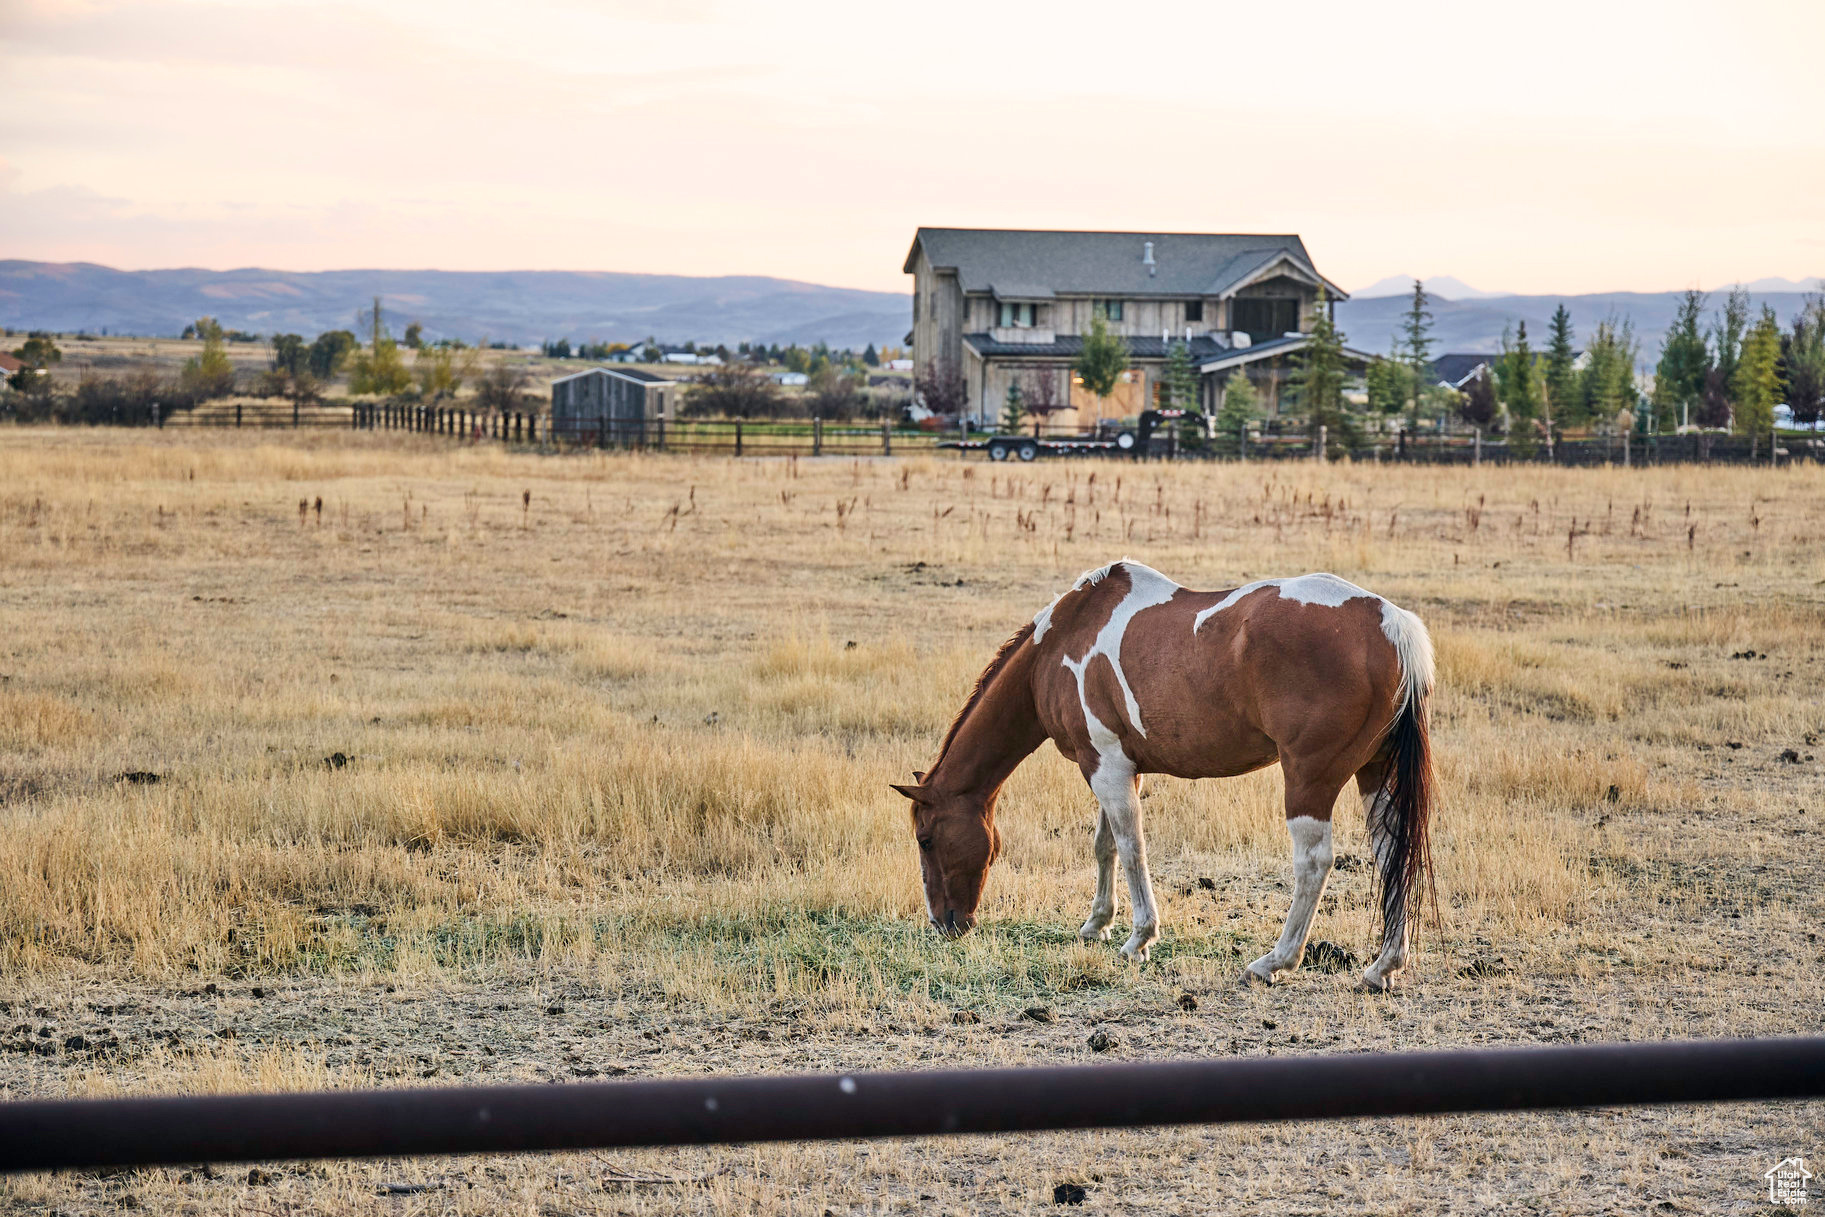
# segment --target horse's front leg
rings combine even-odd
[[[1109,926],[1114,914],[1114,873],[1117,848],[1108,815],[1099,807],[1093,842],[1093,847],[1098,870],[1096,890],[1089,916],[1079,932],[1079,938],[1086,942],[1106,940],[1110,937]]]
[[[1138,779],[1132,764],[1123,757],[1120,761],[1102,760],[1089,781],[1102,809],[1102,817],[1114,839],[1115,851],[1126,876],[1133,914],[1133,933],[1120,950],[1123,956],[1137,962],[1146,961],[1151,945],[1159,938],[1159,917],[1152,888],[1142,827]]]

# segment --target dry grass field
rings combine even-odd
[[[1009,468],[951,460],[749,460],[511,453],[397,435],[15,430],[0,446],[0,1097],[574,1079],[706,1072],[891,1068],[1818,1032],[1825,1003],[1825,868],[1817,845],[1825,776],[1825,472],[1819,468],[1608,471],[1068,463]],[[1266,992],[1233,983],[1285,915],[1288,860],[1275,771],[1218,784],[1150,780],[1146,809],[1166,935],[1144,967],[1074,940],[1091,896],[1093,803],[1076,772],[1047,748],[1015,775],[999,819],[1005,841],[974,936],[946,944],[925,927],[905,804],[886,788],[931,759],[945,725],[995,646],[1082,570],[1126,554],[1199,588],[1328,568],[1418,611],[1437,640],[1438,880],[1445,916],[1393,997],[1354,992],[1355,973],[1304,972]],[[1825,1103],[618,1154],[172,1170],[0,1180],[0,1208],[20,1212],[433,1214],[1026,1212],[1050,1208],[1054,1183],[1086,1183],[1090,1211],[1320,1213],[1766,1213],[1762,1172],[1786,1155],[1818,1156]],[[1339,868],[1313,932],[1361,955],[1371,946],[1361,815],[1350,795],[1339,809]],[[377,1196],[382,1181],[433,1184],[412,1196]],[[627,1185],[614,1171],[684,1180]]]

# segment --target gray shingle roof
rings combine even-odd
[[[965,292],[985,292],[1017,286],[1026,294],[1045,284],[1051,291],[1102,296],[1188,296],[1221,295],[1283,255],[1314,276],[1318,275],[1298,235],[1138,233],[920,228],[904,267],[910,273],[921,244],[934,268],[955,269]],[[1145,242],[1153,242],[1154,267],[1144,265]],[[1347,294],[1326,283],[1334,299],[1347,299]]]
[[[1480,365],[1494,366],[1498,357],[1492,354],[1477,354],[1456,353],[1442,355],[1431,364],[1436,381],[1460,389]]]

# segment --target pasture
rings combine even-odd
[[[1825,784],[1825,472],[1818,467],[1600,470],[1086,462],[1009,467],[939,458],[758,460],[594,453],[553,458],[409,435],[11,430],[0,451],[0,1096],[527,1081],[718,1072],[893,1068],[1817,1032],[1825,998],[1825,870],[1816,845]],[[1127,899],[1112,944],[1076,941],[1092,888],[1094,803],[1077,772],[1047,748],[1016,773],[998,814],[1005,845],[972,936],[947,944],[926,927],[906,803],[886,787],[931,762],[944,729],[995,646],[1085,569],[1128,554],[1198,589],[1329,569],[1419,613],[1438,644],[1436,875],[1444,912],[1391,997],[1356,993],[1357,968],[1304,970],[1266,991],[1234,983],[1280,930],[1291,877],[1276,771],[1199,785],[1151,777],[1144,806],[1165,934],[1144,967],[1118,960]],[[1055,1184],[1084,1184],[1089,1210],[1143,1212],[1763,1212],[1766,1168],[1818,1152],[1825,1103],[829,1145],[35,1177],[0,1181],[9,1210],[223,1213],[1022,1212],[1051,1206]],[[1362,957],[1373,949],[1361,811],[1347,791],[1337,813],[1339,860],[1311,935]],[[377,1196],[386,1181],[431,1189]]]

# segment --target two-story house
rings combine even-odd
[[[920,228],[903,266],[914,278],[913,355],[916,375],[962,378],[970,416],[986,421],[999,417],[1010,385],[1020,383],[1022,402],[1056,412],[1053,421],[1083,426],[1105,418],[1132,417],[1153,403],[1172,344],[1184,341],[1199,372],[1202,402],[1209,413],[1220,408],[1223,383],[1239,368],[1254,381],[1263,407],[1277,414],[1289,357],[1306,345],[1321,289],[1332,303],[1348,295],[1319,274],[1297,235],[1171,234]],[[1134,360],[1124,382],[1103,401],[1086,392],[1071,370],[1093,318],[1100,317],[1129,345]],[[1367,362],[1368,355],[1350,351],[1351,363]]]

